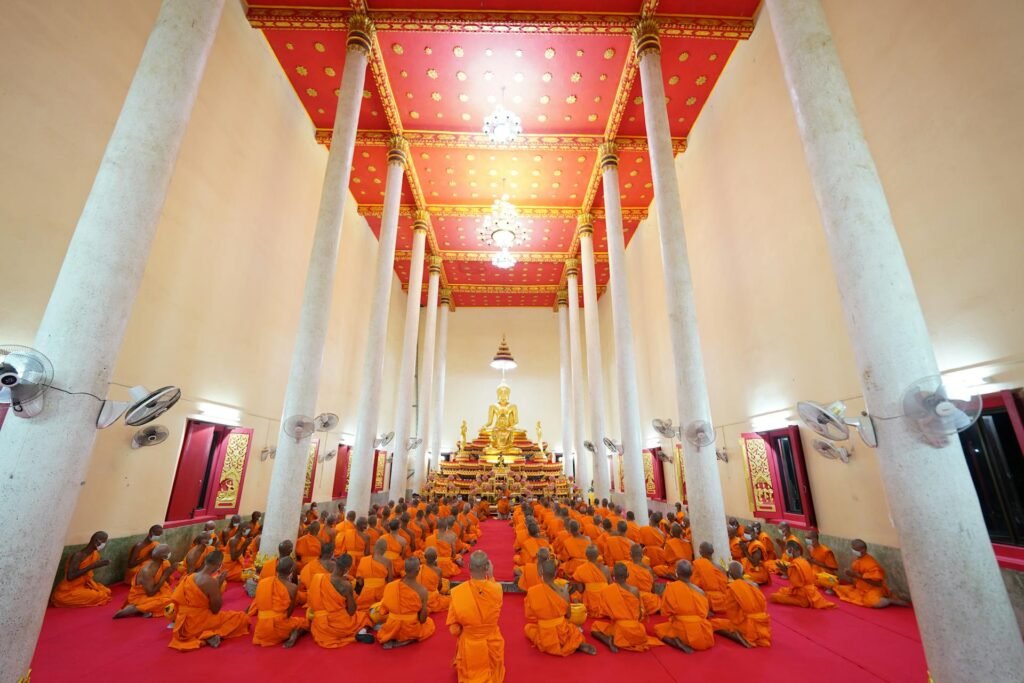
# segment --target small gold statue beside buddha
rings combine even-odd
[[[511,388],[503,382],[497,388],[497,403],[489,405],[487,421],[479,432],[489,435],[489,445],[483,449],[483,453],[488,456],[501,455],[518,455],[522,453],[521,449],[514,445],[519,416],[517,406],[509,401]]]

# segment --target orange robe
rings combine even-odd
[[[598,566],[590,562],[586,562],[575,571],[572,577],[573,581],[584,585],[582,600],[587,609],[588,618],[600,618],[606,616],[602,602],[600,598],[600,593],[608,584],[606,577]]]
[[[653,592],[655,580],[653,574],[645,567],[630,561],[625,563],[628,570],[627,584],[634,586],[639,590],[644,606],[645,613],[649,615],[657,613],[661,606],[662,598]]]
[[[89,607],[107,604],[111,599],[111,590],[106,586],[97,582],[93,578],[93,571],[89,571],[72,580],[66,579],[68,566],[65,571],[65,578],[60,581],[52,593],[50,604],[55,607]],[[100,560],[100,555],[99,551],[93,551],[80,562],[78,568],[92,564]],[[73,560],[69,556],[68,565]]]
[[[452,635],[458,636],[454,665],[459,683],[502,683],[505,677],[504,656],[504,641],[498,623],[503,600],[502,587],[493,581],[471,579],[451,590],[451,601],[446,622]]]
[[[636,523],[627,521],[626,537],[635,543],[642,543],[641,527]]]
[[[156,616],[163,616],[164,610],[171,601],[172,589],[168,582],[163,583],[155,595],[149,596],[143,586],[137,582],[138,571],[134,576],[127,598],[123,606],[133,605],[141,612]],[[154,580],[159,580],[170,566],[170,561],[164,560],[154,575]]]
[[[761,532],[756,540],[760,542],[765,551],[764,560],[776,560],[777,556],[772,539],[766,532]]]
[[[436,534],[432,534],[426,538],[425,548],[433,547],[437,550],[438,556],[437,564],[441,568],[444,578],[451,578],[461,573],[461,567],[453,560],[453,548],[450,543],[442,539],[438,538]]]
[[[586,549],[590,544],[590,540],[584,536],[574,537],[570,536],[563,541],[563,558],[564,562],[560,568],[560,572],[567,577],[572,577],[576,569],[587,562],[585,554]]]
[[[630,560],[630,548],[632,544],[628,538],[624,536],[607,536],[605,543],[606,552],[604,554],[605,563],[610,567],[614,567],[615,562],[625,562]]]
[[[377,561],[371,556],[366,556],[361,559],[355,575],[363,580],[362,589],[357,598],[357,608],[363,610],[368,610],[374,603],[379,602],[383,594],[388,575],[388,570],[387,566]]]
[[[268,647],[278,645],[286,641],[295,629],[308,630],[310,624],[306,618],[289,616],[291,597],[285,584],[276,576],[259,580],[250,611],[256,614],[257,620],[252,639],[253,644]]]
[[[767,556],[764,547],[761,542],[755,540],[748,543],[748,554],[752,554],[759,549],[762,551],[762,563],[756,567],[747,556],[742,559],[742,564],[745,574],[752,580],[760,585],[771,585],[771,574],[764,558]]]
[[[881,600],[889,597],[890,592],[885,583],[886,575],[884,568],[869,554],[865,553],[862,557],[855,560],[851,566],[852,570],[867,579],[882,582],[882,586],[874,586],[861,579],[856,579],[853,585],[840,585],[833,588],[841,600],[857,605],[867,607],[873,607]]]
[[[497,511],[499,515],[503,517],[507,517],[509,513],[510,505],[507,497],[503,497],[498,500],[497,505]]]
[[[419,594],[411,588],[401,578],[386,584],[381,599],[381,612],[387,615],[386,620],[377,633],[377,639],[382,644],[390,641],[425,640],[434,634],[435,623],[428,617],[425,622],[420,623],[418,617],[422,604]]]
[[[221,610],[216,615],[210,611],[209,600],[205,593],[195,584],[195,575],[188,575],[180,582],[172,594],[172,599],[176,607],[175,623],[169,647],[181,651],[195,650],[205,645],[205,641],[214,636],[229,638],[243,636],[249,632],[249,620],[246,612]]]
[[[141,549],[138,556],[139,561],[137,565],[133,567],[126,568],[124,579],[124,583],[129,586],[133,586],[133,579],[150,558],[152,552],[158,544],[154,541],[151,541]]]
[[[404,565],[403,558],[407,556],[407,550],[408,546],[401,543],[396,537],[389,533],[383,537],[387,544],[387,549],[385,555],[392,563],[392,568],[393,574],[396,578],[404,575]]]
[[[426,588],[428,592],[428,612],[433,613],[444,611],[448,609],[450,602],[450,596],[442,592],[445,587],[442,578],[442,573],[438,567],[432,567],[422,564],[416,581]]]
[[[816,585],[824,589],[833,589],[839,584],[838,575],[838,563],[832,550],[827,546],[818,543],[811,547],[809,551],[811,557],[817,562],[826,566],[825,569],[816,565],[812,565],[816,572]]]
[[[663,594],[662,613],[669,617],[668,621],[655,626],[655,632],[660,639],[669,638],[676,638],[694,650],[706,650],[714,645],[712,622],[707,619],[709,604],[708,599],[683,581],[674,581],[667,586]]]
[[[526,622],[524,629],[525,635],[532,645],[544,653],[561,656],[567,656],[575,652],[584,641],[581,631],[565,618],[570,604],[560,595],[545,583],[541,583],[532,587],[527,591],[524,603]]]
[[[354,527],[339,531],[335,538],[335,544],[334,557],[347,553],[353,558],[352,569],[356,567],[361,559],[366,553],[366,544],[363,539],[357,532]]]
[[[725,611],[726,617],[711,619],[714,630],[737,631],[752,645],[759,647],[771,647],[770,619],[766,607],[766,600],[760,589],[744,580],[732,580],[728,586],[727,597],[728,605]]]
[[[816,574],[812,566],[801,556],[793,559],[790,563],[788,572],[789,586],[781,588],[768,599],[774,603],[808,608],[821,609],[836,608],[835,604],[825,599],[820,593],[815,584]]]
[[[727,589],[728,581],[726,574],[715,567],[710,560],[700,557],[693,562],[692,583],[703,589],[714,612],[724,612],[727,603],[724,593]]]
[[[323,566],[318,557],[308,563],[299,574],[298,578],[300,586],[300,592],[308,594],[308,588],[310,585],[313,577],[317,575],[331,573]]]
[[[742,549],[740,544],[741,540],[739,537],[732,537],[729,542],[732,560],[737,561],[741,561],[744,557]]]
[[[195,572],[201,570],[204,565],[207,556],[216,549],[214,545],[206,545],[197,558],[194,566],[196,567],[195,571],[191,571],[188,569],[186,560],[184,557],[180,566],[180,571],[184,574],[190,574]]]
[[[677,561],[684,559],[693,562],[693,553],[692,544],[688,540],[672,537],[666,542],[665,551],[664,564],[656,565],[652,562],[652,567],[658,576],[665,577],[674,577]]]
[[[352,616],[348,614],[346,600],[333,586],[330,574],[318,574],[312,577],[308,593],[308,606],[312,613],[310,631],[314,641],[323,648],[339,648],[354,642],[356,634],[363,628],[372,625],[366,611],[357,610]]]
[[[297,559],[297,567],[300,572],[304,568],[306,564],[312,560],[320,557],[322,550],[322,544],[319,538],[311,534],[307,533],[298,538],[295,544],[295,552]]]
[[[769,571],[781,574],[783,566],[791,563],[793,559],[787,551],[784,551],[779,559],[766,561]],[[791,541],[796,542],[804,553],[801,554],[806,555],[806,549],[801,541],[796,536],[791,533],[784,539],[783,548]]]
[[[244,561],[245,554],[240,554],[238,560],[232,560],[230,549],[226,548],[224,551],[224,557],[222,565],[222,571],[226,573],[226,577],[228,581],[241,581],[244,568],[245,570]]]
[[[652,567],[665,564],[666,562],[666,553],[664,548],[666,541],[665,535],[656,527],[648,526],[640,527],[640,542],[645,548],[644,552],[649,562]]]
[[[595,621],[592,626],[592,632],[601,634],[612,639],[613,644],[620,649],[642,652],[663,644],[660,640],[647,634],[645,626],[642,604],[631,592],[617,584],[610,584],[601,591],[600,596],[604,612],[612,621]]]
[[[258,579],[260,580],[271,577],[276,576],[276,570],[280,557],[275,557],[265,562],[262,566]]]
[[[527,536],[522,542],[520,548],[520,553],[514,556],[514,563],[520,566],[536,562],[536,557],[537,553],[541,547],[551,547],[547,539],[535,538]]]
[[[523,566],[521,574],[517,585],[520,590],[526,592],[532,587],[543,582],[539,574],[537,563],[531,563]]]

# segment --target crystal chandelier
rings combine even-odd
[[[516,114],[504,108],[504,88],[503,86],[501,102],[492,113],[484,119],[483,131],[494,145],[507,145],[514,141],[522,132],[521,120]]]
[[[492,265],[501,269],[508,269],[513,267],[516,265],[517,261],[516,257],[506,249],[502,249],[502,250],[493,254],[491,258]]]

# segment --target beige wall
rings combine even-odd
[[[325,149],[315,144],[311,124],[262,35],[248,26],[240,3],[228,1],[185,139],[152,251],[114,375],[113,395],[121,398],[130,385],[180,384],[185,399],[159,422],[171,430],[170,438],[160,446],[135,451],[128,448],[133,430],[120,424],[100,433],[66,542],[80,542],[98,527],[116,537],[134,533],[163,520],[187,416],[197,413],[196,401],[229,405],[242,411],[241,424],[256,430],[241,509],[263,508],[273,461],[259,462],[261,446],[275,442],[326,157]],[[4,268],[8,290],[0,319],[0,341],[30,344],[160,2],[156,0],[93,0],[66,4],[57,12],[52,4],[23,1],[6,6],[0,34],[0,80],[9,94],[0,110],[4,150],[0,174],[0,240],[6,252],[20,255]],[[338,413],[342,422],[330,442],[354,430],[369,304],[366,283],[371,280],[378,244],[350,198],[347,209],[318,409]],[[393,386],[404,297],[393,280],[385,386]],[[335,460],[319,471],[315,498],[329,498]],[[381,416],[392,414],[393,397],[385,392]]]
[[[1020,191],[1019,151],[1024,148],[1024,73],[1017,67],[1024,52],[1013,28],[1024,19],[1024,4],[1010,0],[968,4],[940,0],[923,8],[911,2],[825,0],[825,7],[894,216],[943,372],[979,365],[998,380],[986,390],[1024,385],[1024,313],[1019,303],[1020,256],[1024,251],[1024,195]],[[730,463],[720,465],[727,513],[749,516],[738,438],[754,416],[792,409],[798,400],[846,399],[851,413],[864,407],[828,256],[768,18],[763,11],[751,40],[739,45],[691,134],[688,151],[677,160],[705,362],[719,443],[729,449]],[[897,546],[899,542],[888,518],[875,452],[854,438],[854,459],[848,466],[806,454],[819,525],[825,533]],[[672,386],[653,368],[671,359],[664,307],[656,218],[643,224],[627,251],[635,321],[645,332],[638,340],[642,420],[675,414]],[[601,301],[602,316],[610,316],[609,301]]]

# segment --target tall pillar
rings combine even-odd
[[[557,292],[557,310],[559,329],[560,387],[561,407],[561,419],[563,462],[563,471],[566,476],[573,475],[572,455],[574,442],[574,432],[571,417],[573,398],[572,394],[570,346],[569,342],[568,297],[565,292]]]
[[[583,379],[583,362],[580,338],[581,334],[579,318],[579,288],[578,283],[579,261],[571,258],[566,265],[571,370],[573,393],[573,419],[577,470],[576,481],[585,497],[588,491],[593,490],[596,496],[600,499],[595,486],[593,470],[595,457],[582,445],[586,439],[586,426],[584,414],[584,401],[585,395]]]
[[[661,65],[661,55],[656,22],[645,18],[634,31],[634,44],[638,57],[649,154],[651,162],[655,209],[658,219],[669,328],[673,351],[675,391],[681,426],[698,419],[712,422],[695,309],[694,295],[686,244],[681,201],[673,156]],[[716,558],[730,558],[721,483],[713,444],[701,447],[692,444],[684,439],[682,445],[688,496],[688,509],[695,547],[706,540],[714,544]]]
[[[28,420],[9,416],[0,435],[0,539],[4,549],[0,556],[0,626],[5,640],[0,656],[0,681],[17,681],[27,676],[71,516],[88,469],[95,437],[99,401],[87,395],[106,396],[125,330],[141,282],[177,158],[223,8],[223,0],[173,0],[162,5],[112,133],[39,326],[34,344],[54,365],[53,385],[78,394],[49,391],[41,414]],[[39,533],[39,520],[45,520],[45,533]]]
[[[372,472],[383,376],[383,365],[387,339],[387,328],[394,263],[395,247],[403,179],[408,152],[408,143],[402,136],[393,136],[390,142],[384,200],[373,289],[373,301],[366,330],[366,356],[361,379],[355,441],[350,457],[351,468],[346,507],[362,515],[369,510],[373,472]]]
[[[319,210],[308,267],[299,321],[282,412],[282,425],[288,417],[296,415],[315,416],[322,369],[323,354],[329,324],[341,233],[355,143],[355,139],[373,27],[366,15],[355,14],[351,19],[331,145],[326,166]],[[294,539],[301,508],[311,436],[297,441],[282,430],[279,434],[264,517],[260,546],[263,556],[276,557],[278,543],[289,538]]]
[[[590,395],[590,410],[591,438],[595,447],[594,480],[595,495],[599,498],[607,497],[611,490],[608,450],[603,443],[607,435],[605,425],[603,368],[597,296],[592,218],[590,214],[581,214],[578,218],[578,228],[584,307],[584,318],[586,334],[587,372]]]
[[[619,185],[618,162],[614,141],[601,144],[600,153],[610,275],[610,291],[614,332],[618,398],[623,452],[625,496],[624,507],[633,511],[642,525],[648,522],[647,507],[646,478],[644,474],[637,374],[625,258],[625,250]]]
[[[407,474],[409,451],[408,446],[414,385],[417,343],[419,328],[419,315],[422,287],[425,246],[429,214],[425,211],[418,211],[413,226],[412,252],[409,273],[408,295],[395,408],[395,437],[393,443],[393,457],[391,470],[390,499],[395,500],[406,495],[409,485]]]
[[[445,395],[446,359],[449,311],[451,304],[451,289],[441,289],[439,298],[438,330],[434,364],[436,369],[432,389],[430,414],[431,422],[429,434],[432,469],[436,471],[439,467]]]
[[[827,240],[865,398],[871,412],[883,416],[902,415],[902,392],[916,380],[939,373],[926,324],[877,171],[862,131],[851,94],[821,5],[815,0],[767,0],[767,5]],[[1018,681],[1024,668],[1024,647],[995,557],[959,440],[953,436],[943,448],[925,444],[904,419],[876,420],[879,465],[900,544],[930,671],[935,681]]]
[[[430,402],[432,394],[436,332],[438,293],[442,264],[442,259],[436,255],[429,258],[429,275],[426,311],[424,319],[424,338],[422,360],[419,376],[419,395],[417,401],[417,421],[416,436],[422,440],[415,452],[414,471],[411,488],[416,492],[422,490],[427,469],[426,454],[428,449],[430,417],[433,407]]]

